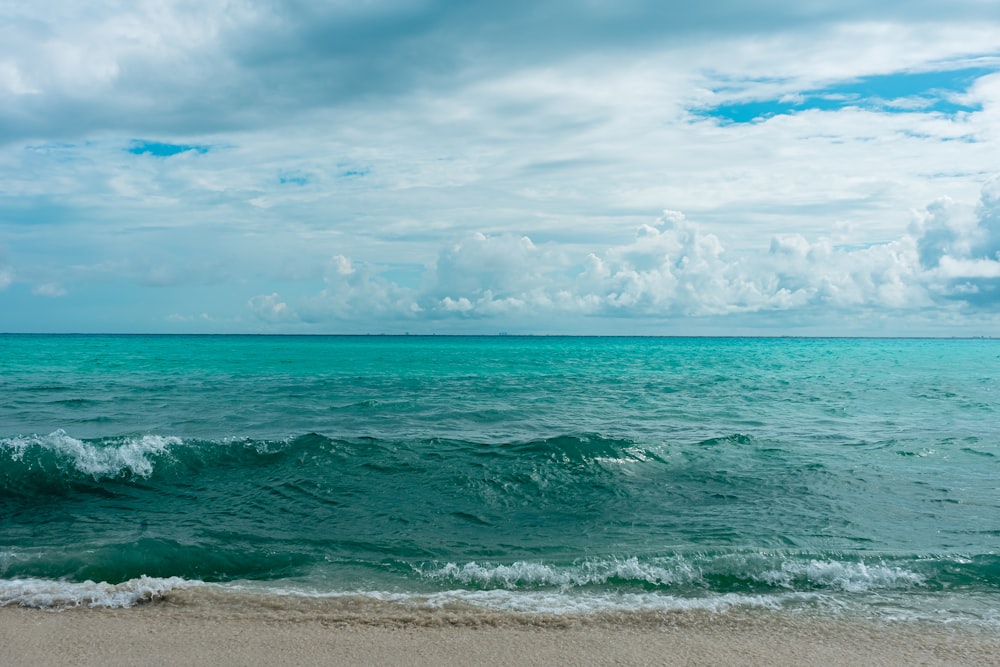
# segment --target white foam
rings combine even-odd
[[[30,578],[6,580],[0,580],[0,606],[18,606],[57,610],[82,606],[112,608],[127,608],[139,603],[153,600],[172,590],[192,584],[180,577],[158,578],[142,576],[117,584],[90,581],[76,582]]]
[[[581,589],[538,591],[496,589],[486,590],[453,589],[435,592],[412,592],[377,590],[326,590],[301,582],[286,581],[282,584],[246,581],[211,583],[178,578],[156,579],[145,576],[116,585],[90,582],[77,583],[32,579],[0,581],[0,606],[17,605],[56,610],[82,606],[112,608],[130,607],[138,603],[153,600],[172,590],[196,588],[218,595],[228,592],[278,598],[263,605],[267,608],[282,608],[281,597],[351,601],[355,599],[401,606],[414,612],[442,610],[461,614],[462,609],[523,615],[568,615],[585,616],[604,613],[663,613],[697,611],[723,614],[741,610],[783,611],[846,618],[852,617],[902,622],[927,621],[1000,629],[1000,617],[995,610],[992,596],[971,601],[966,595],[952,597],[935,595],[925,599],[903,595],[847,597],[818,592],[794,591],[767,594],[709,593],[692,596],[673,595],[660,591],[633,592],[591,591]]]
[[[509,564],[496,564],[473,562],[462,564],[448,563],[434,569],[417,570],[423,577],[433,580],[448,580],[467,585],[511,590],[547,586],[553,586],[565,590],[576,587],[606,584],[614,580],[651,584],[655,586],[697,585],[703,583],[708,572],[718,574],[718,566],[723,563],[732,575],[791,590],[815,587],[828,590],[855,593],[892,589],[905,590],[925,585],[926,579],[923,575],[905,568],[882,563],[848,562],[836,560],[786,560],[768,565],[743,556],[702,559],[677,556],[645,562],[637,558],[596,560],[558,566],[537,562],[520,561]]]
[[[861,593],[879,589],[895,589],[922,586],[925,582],[925,578],[919,574],[899,567],[888,566],[883,564],[869,565],[863,562],[851,562],[810,560],[805,562],[787,561],[782,563],[780,570],[770,570],[755,576],[757,580],[787,588],[794,588],[796,580],[804,579],[815,585],[851,593]]]
[[[448,579],[467,584],[475,584],[483,586],[500,586],[506,589],[514,589],[519,587],[546,585],[565,588],[606,583],[614,578],[632,581],[642,581],[655,585],[664,585],[694,582],[701,578],[700,570],[681,559],[670,560],[668,568],[657,564],[641,562],[635,557],[625,559],[610,559],[602,561],[587,561],[567,567],[553,566],[543,563],[519,561],[511,564],[482,564],[472,562],[461,565],[450,562],[435,570],[420,572],[424,576],[431,579]]]
[[[498,589],[486,590],[456,589],[431,593],[415,593],[365,590],[324,592],[294,588],[239,584],[224,584],[223,588],[258,592],[267,595],[303,597],[318,599],[358,598],[432,610],[458,606],[466,606],[488,611],[524,614],[581,615],[605,612],[660,612],[697,610],[721,613],[736,608],[781,609],[785,598],[804,599],[811,596],[796,594],[778,596],[768,595],[725,594],[689,598],[664,594],[659,592],[629,593],[566,591],[518,591]]]
[[[77,471],[99,479],[105,477],[115,477],[126,473],[145,478],[151,476],[153,469],[153,457],[166,451],[169,446],[182,444],[180,437],[149,435],[125,438],[99,444],[85,442],[68,435],[64,430],[60,429],[46,436],[32,436],[0,439],[0,449],[8,449],[15,460],[22,458],[30,448],[36,447],[53,452],[70,460]]]
[[[495,589],[484,591],[452,590],[427,596],[423,602],[430,607],[441,607],[456,603],[464,603],[494,611],[536,614],[585,614],[607,612],[680,611],[698,610],[724,612],[736,607],[743,608],[764,608],[774,610],[781,609],[781,601],[775,596],[729,594],[692,598],[685,598],[652,592],[624,594],[604,593],[591,594],[576,592],[572,594],[557,592],[526,592]]]
[[[293,586],[279,587],[245,582],[222,584],[205,584],[207,586],[282,597],[286,596],[316,599],[359,599],[402,606],[414,610],[461,612],[462,607],[489,612],[531,615],[566,615],[585,616],[604,613],[662,613],[699,611],[722,614],[743,610],[782,611],[835,618],[859,618],[901,622],[930,622],[984,627],[994,629],[1000,628],[1000,617],[991,597],[974,601],[963,595],[951,599],[939,595],[916,599],[907,596],[845,597],[818,592],[792,591],[768,594],[711,593],[695,596],[670,595],[660,591],[632,593],[574,590],[530,591],[497,589],[487,590],[458,589],[428,593],[357,590],[324,591]]]

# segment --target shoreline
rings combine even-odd
[[[946,625],[872,622],[804,617],[773,612],[747,614],[684,612],[658,616],[604,615],[534,617],[506,614],[474,618],[445,610],[407,615],[378,606],[348,615],[335,608],[323,614],[311,604],[305,610],[262,605],[236,609],[183,600],[147,603],[128,609],[73,609],[53,611],[16,607],[0,607],[0,664],[63,665],[273,665],[553,665],[649,664],[706,665],[992,665],[1000,654],[1000,637],[996,633]]]

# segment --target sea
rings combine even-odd
[[[185,596],[293,607],[303,599],[345,615],[375,605],[416,616],[448,610],[453,622],[489,613],[517,617],[763,613],[900,623],[932,623],[1000,630],[1000,341],[985,339],[701,338],[613,337],[2,335],[0,339],[0,605],[45,608],[129,608]]]

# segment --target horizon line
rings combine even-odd
[[[661,339],[819,339],[867,340],[994,340],[998,338],[991,335],[890,335],[786,334],[747,335],[689,334],[585,334],[551,333],[403,333],[247,333],[141,332],[0,332],[0,336],[52,336],[83,337],[87,336],[142,337],[250,337],[373,338],[582,338],[638,338]]]

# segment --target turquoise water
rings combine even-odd
[[[520,613],[619,610],[760,608],[893,619],[921,619],[1000,626],[1000,345],[989,340],[409,337],[46,336],[0,335],[0,604],[121,606],[179,588],[261,589],[271,595],[353,595],[437,605],[447,601]]]

